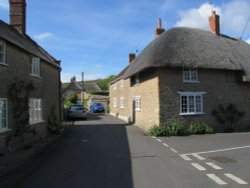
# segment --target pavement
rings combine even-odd
[[[211,188],[224,187],[233,188],[240,187],[244,188],[249,187],[250,179],[249,173],[250,167],[250,133],[217,134],[211,135],[204,135],[181,137],[162,137],[158,138],[147,136],[144,131],[135,126],[128,125],[119,119],[103,114],[89,114],[88,121],[77,121],[70,127],[69,131],[43,152],[41,154],[39,159],[29,163],[32,168],[23,176],[10,187],[19,188],[38,188],[43,187],[50,188],[66,188],[70,187],[79,188],[155,188],[180,188],[184,187],[189,188],[198,188],[202,187]]]

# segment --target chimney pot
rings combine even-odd
[[[130,53],[128,57],[129,63],[131,63],[136,57],[137,56],[133,53]]]
[[[211,31],[217,35],[220,35],[220,23],[219,19],[220,19],[219,15],[217,15],[215,10],[213,10],[211,16],[209,16],[209,24]]]
[[[10,6],[10,25],[11,25],[17,29],[20,33],[25,34],[26,32],[26,0],[9,0]]]
[[[165,30],[166,29],[162,28],[162,22],[160,18],[159,17],[157,27],[154,32],[155,37],[156,37],[163,33]]]

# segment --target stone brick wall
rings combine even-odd
[[[159,70],[160,84],[160,120],[162,123],[170,121],[172,119],[180,118],[185,120],[187,123],[191,121],[204,121],[210,126],[214,127],[218,131],[223,131],[225,127],[217,122],[215,118],[211,114],[213,110],[217,108],[219,104],[223,104],[225,106],[231,103],[235,105],[239,111],[245,112],[245,116],[238,122],[235,128],[237,130],[245,130],[250,128],[250,94],[250,83],[245,83],[237,81],[237,73],[233,71],[218,70],[198,69],[198,75],[199,83],[183,83],[182,76],[182,69],[174,69],[167,68]],[[181,91],[184,92],[207,92],[203,96],[203,109],[205,114],[201,115],[192,115],[180,116],[180,97],[178,93],[176,93]]]
[[[159,89],[158,78],[155,71],[152,70],[148,72],[143,72],[140,76],[140,84],[131,87],[131,80],[129,79],[124,80],[124,87],[121,88],[120,85],[121,81],[120,80],[116,82],[116,90],[114,90],[114,83],[110,87],[110,112],[111,114],[127,121],[133,122],[140,127],[147,130],[152,126],[159,123],[159,92],[158,94]],[[141,97],[141,111],[134,111],[133,103],[136,95]],[[124,108],[120,108],[120,98],[124,96]],[[113,102],[113,97],[117,97],[117,106],[115,109]]]
[[[6,42],[6,58],[7,66],[0,64],[0,78],[1,82],[0,87],[0,98],[8,98],[8,94],[7,94],[9,86],[13,79],[17,77],[27,81],[27,82],[31,80],[33,81],[36,90],[31,93],[31,98],[41,98],[43,103],[43,118],[44,122],[39,124],[33,125],[34,127],[41,136],[45,136],[47,133],[47,122],[48,116],[53,105],[55,105],[60,109],[59,105],[60,103],[60,69],[53,66],[41,60],[41,68],[40,66],[41,78],[31,76],[31,61],[32,55],[15,46],[11,44]],[[13,125],[12,110],[12,105],[10,100],[8,100],[8,115],[9,115],[8,119],[8,123],[10,130]],[[0,136],[6,135],[3,132]]]

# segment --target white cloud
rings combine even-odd
[[[0,8],[2,8],[8,10],[9,8],[9,4],[8,0],[0,0]]]
[[[250,38],[247,39],[249,40],[246,40],[247,43],[250,44]]]
[[[179,12],[180,18],[180,19],[176,24],[176,26],[184,26],[205,29],[209,29],[208,17],[211,15],[211,11],[214,10],[220,15],[220,22],[222,34],[223,33],[231,35],[238,37],[240,36],[247,22],[247,20],[249,16],[250,5],[250,1],[246,0],[232,0],[232,1],[222,4],[218,6],[215,6],[209,3],[203,3],[200,7],[187,10],[186,10]],[[249,24],[247,29],[245,33],[246,33],[250,32],[250,24]]]
[[[46,33],[37,34],[39,35],[34,35],[34,38],[39,41],[42,41],[53,36],[53,34],[48,32],[44,32]]]
[[[183,11],[180,12],[180,16],[181,18],[176,24],[176,26],[184,26],[196,28],[208,29],[208,18],[211,14],[212,9],[213,10],[217,10],[215,11],[220,14],[221,13],[221,9],[220,8],[208,3],[204,3],[198,8],[194,8],[189,10]]]

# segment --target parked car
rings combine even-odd
[[[96,113],[101,112],[105,112],[105,108],[103,104],[102,103],[98,103],[94,102],[96,103],[92,103],[90,107],[90,112]]]
[[[75,104],[71,105],[68,111],[68,119],[87,119],[87,113],[83,105],[79,104]]]

